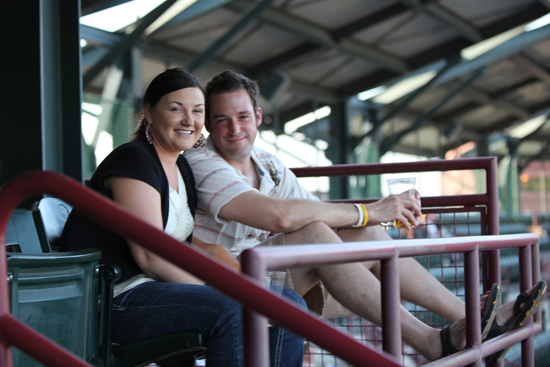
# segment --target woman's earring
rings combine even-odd
[[[147,124],[145,131],[145,135],[147,140],[149,144],[153,144],[153,140],[150,134],[150,124]]]
[[[201,135],[197,141],[193,146],[193,148],[202,148],[206,143],[206,137],[201,132]]]

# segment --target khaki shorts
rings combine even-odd
[[[322,317],[328,319],[346,316],[353,314],[332,297],[330,293],[326,290],[314,271],[310,269],[296,268],[292,269],[286,269],[289,275],[286,280],[285,286],[294,290],[300,294],[306,302],[309,309]],[[285,244],[285,233],[279,233],[269,238],[258,245],[267,247],[272,246],[280,246]]]

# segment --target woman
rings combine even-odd
[[[131,142],[119,146],[99,165],[88,185],[123,206],[132,213],[181,241],[186,240],[235,269],[240,270],[239,262],[222,246],[204,243],[192,236],[196,198],[193,176],[190,167],[181,152],[191,148],[200,140],[205,116],[205,91],[193,75],[179,68],[166,70],[153,79],[146,91],[143,100],[143,118]],[[207,366],[243,366],[241,306],[195,277],[136,243],[119,236],[75,211],[68,218],[63,234],[61,251],[69,251],[94,247],[102,252],[101,262],[120,267],[122,275],[115,285],[112,332],[112,342],[126,344],[174,333],[188,331],[199,331],[207,341]],[[270,328],[272,366],[301,366],[303,350],[303,340],[280,328]],[[302,298],[288,289],[284,295],[304,306]]]

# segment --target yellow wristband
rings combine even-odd
[[[363,204],[359,204],[361,207],[364,213],[364,217],[363,222],[361,226],[362,227],[366,226],[366,225],[368,222],[369,217],[368,216],[368,211],[364,205]]]

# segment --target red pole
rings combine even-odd
[[[519,260],[520,282],[520,293],[529,289],[533,286],[532,279],[533,281],[531,245],[529,245],[519,248]],[[535,367],[534,354],[534,338],[532,334],[530,337],[522,341],[522,366],[529,367]],[[533,319],[528,322],[532,325]]]
[[[399,251],[395,251],[394,256],[386,260],[381,260],[381,287],[382,309],[382,322],[383,344],[383,350],[395,356],[397,360],[401,360],[402,353],[401,319],[400,315],[401,305],[399,273],[399,267],[398,263],[399,255]]]
[[[481,337],[480,333],[481,327],[479,296],[479,251],[477,247],[476,249],[464,253],[464,274],[465,278],[464,282],[465,290],[466,313],[467,321],[467,347],[481,347]],[[482,363],[481,359],[479,359],[474,363],[470,365],[481,367]]]

